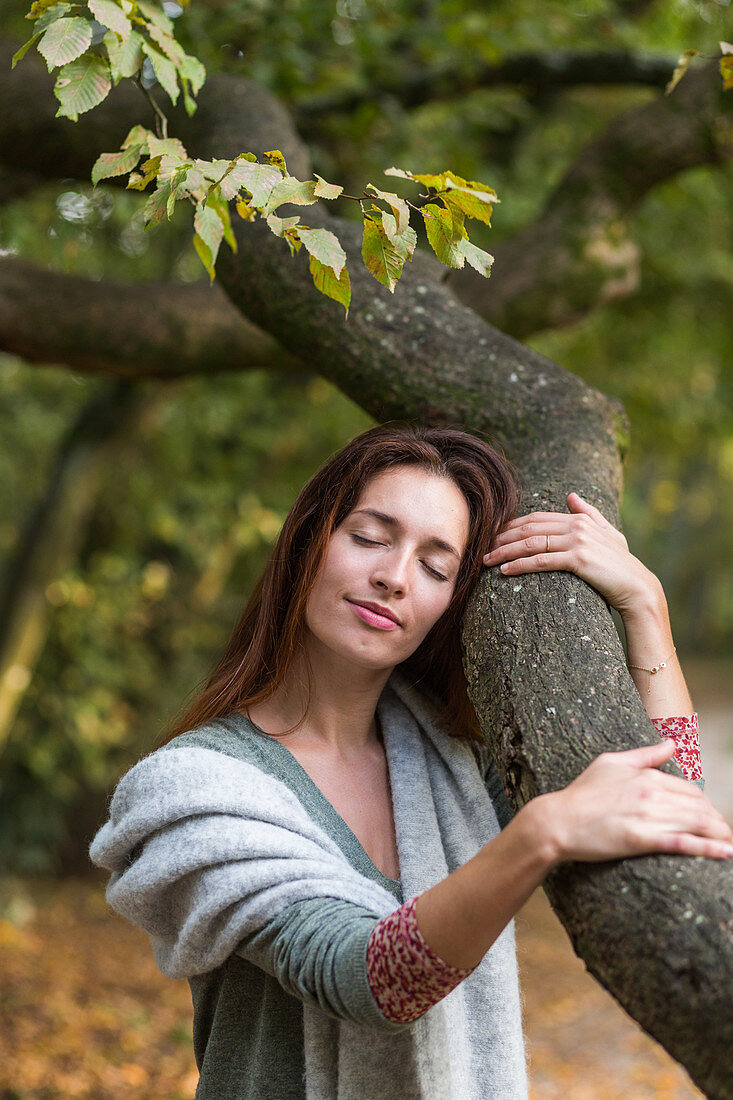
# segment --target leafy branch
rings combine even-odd
[[[142,191],[154,185],[142,211],[146,229],[172,217],[176,202],[183,200],[193,204],[193,246],[213,281],[218,251],[223,240],[236,252],[236,239],[231,227],[230,202],[244,221],[264,218],[272,233],[286,241],[292,254],[306,247],[310,272],[317,290],[342,304],[348,317],[351,290],[345,252],[331,230],[310,228],[298,216],[283,218],[275,213],[282,204],[311,205],[322,199],[350,198],[360,203],[363,219],[362,259],[372,276],[393,292],[406,261],[412,259],[418,236],[410,224],[410,209],[417,210],[424,220],[428,241],[442,264],[459,269],[467,262],[487,278],[494,258],[470,242],[464,223],[469,217],[490,225],[492,208],[499,200],[492,187],[459,177],[449,170],[436,174],[415,174],[393,166],[384,173],[425,185],[422,207],[368,183],[362,196],[344,196],[342,186],[329,183],[317,175],[304,182],[290,175],[281,150],[265,152],[262,162],[251,152],[242,152],[231,161],[192,159],[179,139],[168,136],[168,118],[145,85],[143,67],[147,59],[158,83],[175,106],[181,94],[189,117],[196,111],[196,97],[206,78],[204,66],[175,41],[173,21],[151,0],[34,0],[27,17],[35,23],[34,35],[13,56],[13,67],[35,43],[50,72],[59,69],[53,90],[60,104],[56,115],[73,119],[100,104],[121,79],[132,79],[147,97],[155,116],[156,132],[135,125],[117,152],[101,154],[92,168],[92,183],[129,174],[127,188]]]
[[[695,49],[687,49],[680,56],[672,76],[665,89],[665,94],[669,95],[688,70],[692,57],[697,56],[710,60],[715,60],[718,55],[707,55]],[[727,91],[733,88],[733,45],[722,40],[720,44],[721,54],[719,58],[719,67],[723,82],[723,90]]]

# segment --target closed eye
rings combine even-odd
[[[358,544],[362,545],[377,546],[382,544],[374,540],[370,540],[362,536],[352,533],[351,538]],[[422,563],[427,572],[441,581],[447,581],[448,578],[437,570],[430,566],[425,562]]]

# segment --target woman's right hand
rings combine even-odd
[[[671,758],[675,749],[674,741],[667,739],[657,745],[601,754],[566,788],[541,796],[531,802],[542,802],[542,821],[552,841],[555,857],[552,865],[565,861],[601,861],[656,852],[723,858],[733,855],[733,830],[701,790],[693,782],[658,771],[658,766]]]

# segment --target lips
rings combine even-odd
[[[401,622],[394,612],[378,604],[368,601],[347,600],[347,602],[354,604],[352,605],[363,607],[383,617],[388,619],[401,626]]]

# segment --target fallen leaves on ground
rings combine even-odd
[[[0,1100],[192,1100],[198,1077],[191,1046],[192,1009],[188,983],[165,979],[157,969],[148,938],[108,908],[100,881],[71,880],[60,883],[6,883],[0,909],[0,971],[3,975],[3,997],[0,1006]],[[536,892],[517,917],[516,926],[532,1084],[531,1100],[694,1100],[702,1096],[681,1068],[623,1012],[586,972],[540,890]]]

